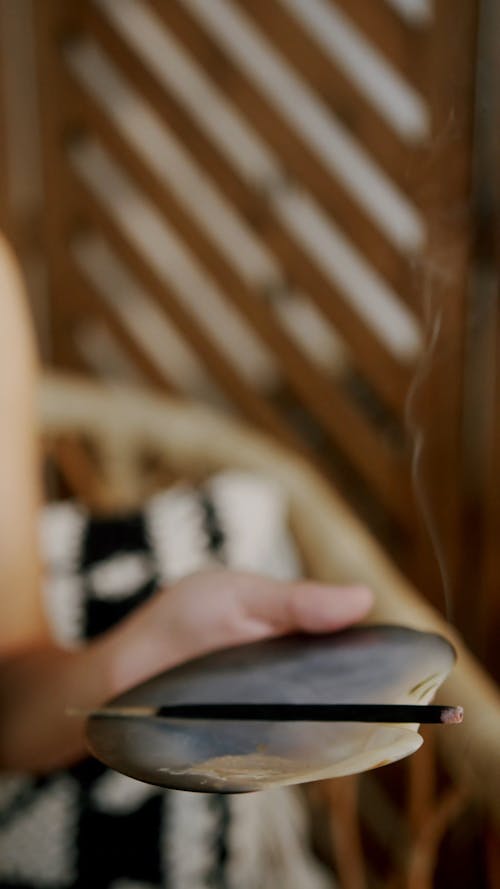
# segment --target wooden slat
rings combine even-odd
[[[67,300],[71,305],[71,326],[78,326],[78,317],[87,320],[93,317],[97,319],[103,318],[109,329],[131,358],[133,362],[144,374],[151,385],[166,392],[176,392],[176,386],[166,375],[161,372],[155,363],[131,333],[127,326],[117,313],[107,303],[105,297],[98,292],[91,280],[82,270],[74,258],[68,253],[66,266],[67,272],[66,278],[68,282]],[[78,311],[75,318],[75,307]],[[67,334],[71,336],[71,328]]]
[[[101,468],[91,456],[87,447],[78,435],[73,433],[58,436],[52,441],[47,442],[46,449],[47,457],[52,459],[65,484],[73,497],[86,506],[93,515],[102,510],[103,502],[108,500],[109,492]],[[115,513],[120,511],[118,507],[114,509]]]
[[[407,288],[412,275],[410,258],[400,253],[395,245],[391,244],[374,221],[368,216],[351,195],[340,178],[336,178],[305,140],[241,70],[234,65],[228,55],[178,2],[165,4],[158,0],[144,0],[203,68],[208,77],[231,102],[241,109],[263,139],[278,153],[289,172],[312,193],[319,203],[358,247],[370,263],[398,292]]]
[[[426,56],[429,41],[432,37],[432,23],[419,24],[410,22],[401,15],[385,0],[329,0],[333,5],[342,9],[346,15],[360,31],[381,53],[408,82],[425,96],[428,85],[425,78],[423,62]]]
[[[402,412],[410,380],[410,367],[399,364],[362,320],[351,308],[301,246],[275,216],[268,200],[246,183],[175,97],[163,87],[141,62],[132,50],[93,5],[85,5],[83,19],[105,51],[124,75],[129,78],[146,102],[152,105],[168,127],[173,129],[195,161],[217,184],[225,196],[236,205],[239,213],[264,241],[266,246],[283,265],[288,281],[306,292],[345,339],[352,351],[351,362],[370,379],[382,398],[398,413]]]
[[[68,199],[65,184],[65,172],[67,168],[63,147],[59,138],[57,108],[57,96],[59,87],[58,70],[53,33],[53,29],[63,5],[62,0],[48,0],[43,4],[36,3],[32,5],[35,29],[37,62],[39,77],[39,99],[42,112],[40,116],[44,187],[44,221],[43,232],[48,270],[48,288],[50,303],[49,319],[50,323],[50,352],[51,362],[54,366],[81,371],[82,359],[68,336],[65,322],[71,298],[68,279],[65,273],[67,258],[64,240],[63,218],[68,209]]]
[[[231,301],[264,341],[281,356],[283,373],[298,397],[319,421],[327,433],[346,451],[348,456],[387,501],[387,505],[402,519],[407,519],[408,488],[403,470],[403,465],[363,416],[356,411],[333,380],[329,380],[308,360],[276,321],[273,312],[261,302],[259,295],[252,292],[213,245],[194,219],[187,214],[163,183],[157,178],[123,138],[107,117],[90,97],[80,90],[68,104],[68,123],[72,122],[71,109],[78,108],[78,121],[87,121],[89,132],[96,132],[108,150],[123,163],[133,179],[157,206],[181,236],[200,261],[222,286],[227,299]]]
[[[8,152],[7,115],[6,114],[6,89],[5,66],[4,50],[3,41],[0,33],[0,227],[4,235],[8,235],[10,227],[10,215],[8,203],[9,189]],[[0,6],[0,27],[2,24],[2,18],[4,14],[3,3]]]
[[[408,195],[412,197],[411,173],[421,161],[420,151],[402,138],[333,59],[307,32],[279,1],[271,3],[267,0],[253,0],[252,4],[244,0],[234,0],[273,44],[276,51],[287,59],[335,116],[339,118],[357,139],[362,147],[372,156],[386,176]]]

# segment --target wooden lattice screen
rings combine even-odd
[[[414,435],[407,430],[408,390],[429,344],[434,357],[430,373],[422,376],[420,420],[426,431],[426,496],[453,585],[459,570],[461,350],[469,236],[467,207],[476,13],[474,0],[460,4],[460,16],[447,0],[414,3],[349,0],[97,0],[35,2],[45,164],[46,214],[54,312],[53,355],[58,365],[92,367],[102,372],[142,376],[155,385],[228,404],[284,441],[308,454],[362,506],[377,531],[388,535],[407,569],[439,597],[439,583],[423,566],[430,565],[411,484]]]

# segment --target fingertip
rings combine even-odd
[[[352,607],[359,609],[363,614],[369,611],[373,605],[374,599],[373,591],[368,587],[364,585],[356,585],[343,588],[342,590]]]
[[[293,617],[297,625],[310,632],[329,632],[349,625],[363,618],[369,611],[373,603],[373,594],[370,588],[363,585],[343,586],[336,586],[317,583],[309,581],[298,585],[293,598]]]
[[[368,610],[372,607],[374,599],[373,591],[367,586],[362,584],[344,585],[338,585],[319,583],[308,581],[304,585],[311,593],[326,596],[333,602],[340,602],[348,604],[361,610]]]

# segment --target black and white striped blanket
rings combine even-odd
[[[306,814],[299,795],[291,788],[248,795],[204,795],[162,790],[115,773],[91,758],[38,779],[25,775],[0,776],[0,889],[156,889],[322,889],[333,884],[310,853]],[[55,638],[64,646],[80,645],[117,623],[162,585],[172,583],[187,574],[216,563],[287,579],[299,574],[299,560],[286,526],[286,505],[276,488],[265,480],[240,472],[223,472],[201,487],[182,483],[152,498],[140,513],[114,518],[95,518],[71,501],[47,507],[42,517],[42,541],[46,567],[45,599]]]

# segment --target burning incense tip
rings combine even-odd
[[[448,725],[455,724],[459,724],[463,722],[464,711],[462,707],[458,706],[456,707],[451,707],[444,709],[441,714],[441,722]]]

